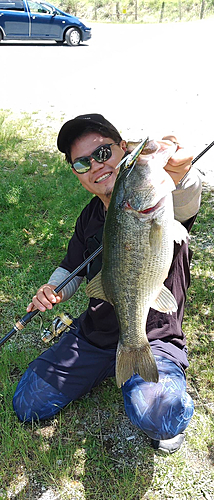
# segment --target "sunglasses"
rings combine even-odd
[[[91,166],[92,168],[91,159],[93,159],[99,163],[103,163],[110,159],[112,155],[112,153],[111,146],[115,145],[119,145],[121,143],[117,142],[119,143],[115,143],[105,144],[98,147],[92,152],[90,156],[87,156],[76,158],[74,162],[72,162],[72,168],[79,174],[83,174],[90,170]]]

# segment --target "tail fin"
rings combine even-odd
[[[138,373],[145,381],[152,382],[158,382],[159,376],[155,360],[150,347],[149,343],[139,348],[135,348],[124,346],[119,342],[118,344],[116,360],[116,378],[117,386],[120,387],[125,384],[125,383],[134,373]]]

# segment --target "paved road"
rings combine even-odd
[[[11,108],[15,111],[40,111],[44,115],[52,113],[57,119],[57,124],[77,114],[88,112],[101,112],[116,124],[126,138],[138,138],[146,133],[156,137],[173,131],[183,141],[189,140],[196,156],[208,143],[214,140],[213,114],[214,108],[213,90],[214,86],[213,59],[213,41],[214,19],[196,22],[153,25],[129,25],[91,24],[93,37],[87,44],[78,47],[58,46],[52,42],[27,44],[20,42],[2,42],[0,49],[1,70],[0,89],[0,108]],[[214,164],[214,147],[204,158],[210,175],[214,175],[209,166]]]

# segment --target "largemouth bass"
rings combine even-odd
[[[102,269],[91,281],[87,286],[86,293],[91,297],[100,298],[109,302],[114,306],[120,332],[116,360],[116,381],[119,388],[136,372],[146,381],[158,382],[158,370],[146,334],[146,322],[150,307],[166,313],[171,313],[177,310],[177,303],[170,290],[162,284],[167,277],[173,256],[174,240],[179,243],[187,238],[186,229],[178,222],[174,220],[172,192],[175,188],[175,184],[167,172],[163,168],[176,150],[176,146],[171,142],[165,142],[157,143],[153,141],[149,141],[142,153],[138,158],[135,166],[129,169],[126,165],[122,164],[114,187],[106,217],[103,236],[103,258]]]

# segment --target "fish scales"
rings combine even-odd
[[[149,309],[148,299],[148,295],[151,295],[151,290],[157,291],[157,280],[159,275],[160,288],[167,275],[169,266],[167,262],[171,261],[173,248],[172,243],[172,239],[168,237],[168,246],[167,243],[167,231],[163,237],[163,245],[162,252],[157,255],[152,252],[149,240],[150,229],[151,225],[150,221],[143,222],[130,214],[128,218],[125,211],[121,212],[120,207],[121,204],[119,196],[109,207],[105,228],[103,244],[104,248],[102,278],[103,285],[106,296],[114,305],[116,314],[119,319],[120,330],[122,338],[130,345],[141,345],[145,342],[142,338],[142,330],[145,331],[145,325]],[[149,291],[148,288],[148,279],[149,281]]]
[[[174,221],[173,210],[172,191],[175,187],[170,177],[163,169],[169,158],[175,152],[175,146],[166,145],[161,150],[151,154],[146,157],[140,156],[136,165],[131,171],[122,166],[116,181],[107,213],[103,237],[103,263],[101,273],[92,280],[87,287],[87,295],[108,300],[114,307],[119,326],[119,340],[116,359],[116,380],[119,387],[127,381],[134,373],[138,373],[146,381],[158,382],[158,373],[156,365],[146,334],[146,323],[150,306],[158,310],[171,313],[177,309],[176,301],[169,290],[163,286],[172,261],[174,241],[173,234]],[[179,240],[186,238],[182,230]]]

